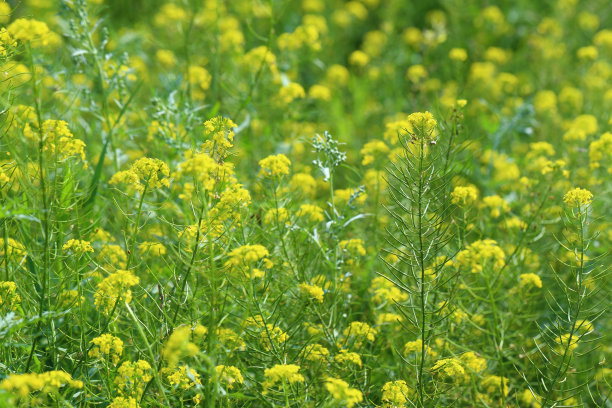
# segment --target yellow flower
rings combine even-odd
[[[493,395],[498,395],[502,392],[506,397],[509,392],[508,382],[509,382],[507,378],[493,375],[485,376],[481,381],[481,386],[488,394]]]
[[[128,398],[120,396],[114,398],[109,406],[109,408],[140,408],[139,401],[138,399],[131,397],[126,397]]]
[[[231,271],[242,271],[251,270],[252,275],[262,276],[264,272],[252,267],[256,264],[261,261],[267,269],[271,268],[274,264],[267,258],[270,252],[263,246],[258,244],[256,245],[245,245],[234,249],[228,254],[229,258],[225,263],[225,266]]]
[[[468,368],[477,373],[483,372],[487,368],[487,364],[486,359],[481,357],[474,352],[470,351],[465,353],[460,356],[460,359],[464,366]]]
[[[261,168],[260,175],[263,175],[265,177],[280,177],[289,174],[291,163],[289,159],[283,154],[269,156],[259,161],[259,165]]]
[[[162,355],[169,367],[174,368],[182,357],[190,357],[196,355],[199,351],[198,347],[191,341],[192,333],[192,328],[188,326],[181,326],[183,327],[176,328],[167,340],[163,350]]]
[[[315,285],[311,285],[304,283],[299,283],[298,287],[302,293],[306,296],[315,300],[320,303],[324,302],[323,301],[324,291],[320,286]]]
[[[265,215],[263,220],[265,224],[272,225],[276,226],[278,224],[282,224],[284,221],[286,225],[290,225],[289,221],[289,213],[287,209],[283,207],[277,208],[279,209],[274,208],[267,211]]]
[[[227,156],[227,152],[233,145],[234,135],[234,130],[237,126],[231,119],[218,116],[209,120],[204,123],[205,132],[205,136],[208,140],[202,145],[202,149],[208,153],[212,158],[213,156],[218,162]]]
[[[350,323],[348,327],[343,332],[344,336],[353,338],[358,339],[357,343],[361,344],[362,340],[366,340],[370,342],[374,342],[377,334],[377,330],[370,327],[367,323],[356,321]]]
[[[97,308],[106,313],[110,313],[120,300],[130,304],[132,297],[131,287],[137,285],[139,282],[139,278],[134,275],[132,271],[122,270],[118,270],[110,275],[97,285],[97,289],[98,289],[94,295],[94,302]]]
[[[17,287],[16,283],[12,281],[0,281],[0,311],[9,311],[17,309],[17,305],[21,300],[20,295],[16,293]]]
[[[407,403],[410,391],[405,381],[403,380],[394,381],[385,383],[382,388],[382,400],[385,405],[383,407],[396,408],[405,408]]]
[[[243,384],[244,379],[239,369],[233,366],[220,365],[215,367],[216,372],[218,380],[221,384],[225,386],[229,389],[233,388],[235,384]]]
[[[143,242],[138,245],[139,250],[144,253],[150,254],[156,256],[162,256],[167,253],[167,249],[162,243],[158,242]]]
[[[117,371],[117,375],[115,378],[114,382],[124,395],[130,395],[136,398],[140,398],[146,385],[152,378],[152,369],[149,363],[144,360],[137,360],[139,361],[133,362],[126,361],[122,364]]]
[[[361,358],[359,354],[353,352],[349,352],[349,351],[345,349],[341,349],[338,354],[334,358],[335,362],[341,365],[352,364],[358,366],[360,369],[362,366],[362,362]]]
[[[308,96],[313,99],[316,99],[324,101],[331,101],[332,93],[329,87],[324,85],[316,84],[310,87],[308,92]]]
[[[295,173],[292,177],[290,181],[290,187],[293,192],[297,192],[302,194],[306,197],[310,198],[314,198],[315,194],[316,194],[317,184],[316,180],[310,174],[304,173]]]
[[[385,302],[389,303],[400,302],[400,303],[405,301],[408,299],[408,295],[400,290],[395,284],[384,277],[378,276],[372,280],[370,287],[370,291],[373,296],[373,301],[378,304]]]
[[[264,393],[266,393],[267,389],[279,383],[284,384],[286,382],[290,384],[304,382],[304,376],[297,372],[300,370],[300,366],[292,364],[277,364],[271,368],[265,369],[264,374],[266,379],[263,383]]]
[[[358,256],[366,256],[366,251],[364,247],[365,242],[361,239],[350,239],[348,240],[343,240],[339,242],[339,247],[344,250],[347,251],[353,255]]]
[[[292,82],[285,86],[280,89],[278,94],[279,102],[282,106],[286,105],[297,99],[305,98],[306,94],[304,89],[299,83]]]
[[[465,377],[465,370],[459,359],[455,358],[445,358],[437,361],[432,368],[432,370],[437,372],[444,377],[452,380],[456,382],[462,382]]]
[[[490,268],[501,269],[505,264],[505,253],[497,244],[496,240],[487,239],[482,240],[478,240],[467,246],[467,248],[459,252],[456,257],[456,263],[460,266],[469,267],[472,273],[482,272],[485,265]]]
[[[460,62],[466,61],[468,57],[467,52],[465,49],[461,48],[454,48],[450,50],[449,54],[449,58],[452,60],[457,61],[462,61]]]
[[[575,207],[588,206],[592,203],[593,195],[591,192],[585,189],[578,188],[574,188],[566,193],[563,198],[565,204],[571,207]]]
[[[117,364],[121,357],[123,350],[123,341],[117,337],[113,336],[110,334],[103,334],[100,336],[95,338],[89,342],[94,345],[88,353],[90,357],[110,360],[113,364]]]
[[[526,274],[521,274],[519,277],[521,287],[531,287],[542,288],[542,283],[541,279],[537,274],[533,273],[524,273]]]
[[[325,381],[325,387],[331,395],[333,400],[337,403],[348,408],[352,408],[355,404],[360,402],[363,400],[363,396],[360,390],[354,388],[350,388],[348,383],[340,379],[332,378],[327,378]]]
[[[163,186],[169,187],[169,169],[167,165],[159,159],[141,158],[135,162],[129,170],[125,171],[120,171],[111,177],[108,184],[126,184],[130,185],[140,192],[144,192],[145,188],[150,189],[159,188]]]
[[[557,344],[555,348],[558,354],[563,354],[567,347],[568,353],[572,353],[578,346],[579,335],[577,334],[570,335],[570,333],[566,333],[559,336],[554,340]],[[570,339],[571,336],[571,341]]]
[[[89,241],[82,240],[70,239],[63,245],[62,249],[65,251],[71,251],[76,254],[82,255],[86,252],[95,252]]]
[[[371,140],[364,145],[360,152],[361,155],[363,156],[362,165],[368,165],[375,162],[375,160],[379,159],[385,156],[389,153],[389,148],[383,141],[377,140]]]
[[[354,66],[359,67],[365,67],[370,61],[370,56],[369,56],[364,52],[360,50],[355,50],[357,51],[352,52],[349,57],[349,63]]]
[[[306,360],[321,363],[327,363],[330,353],[328,349],[318,344],[312,344],[304,347],[303,355]]]
[[[38,374],[34,373],[24,374],[11,374],[0,382],[0,389],[13,393],[20,397],[25,399],[33,392],[40,392],[44,394],[57,394],[60,387],[69,386],[75,388],[83,388],[83,382],[74,379],[67,373],[63,371],[50,371]]]
[[[463,187],[464,186],[459,186],[454,188],[453,192],[451,194],[451,203],[461,207],[470,205],[474,203],[478,198],[479,193],[477,188],[473,186],[469,186]]]
[[[57,35],[50,30],[45,22],[32,19],[20,18],[11,23],[7,28],[8,32],[16,39],[22,42],[29,42],[37,47],[39,45],[44,47],[57,44],[58,40]]]
[[[311,222],[319,222],[324,220],[324,210],[316,205],[310,204],[301,204],[300,209],[296,212],[296,216],[301,217],[307,218]]]
[[[49,151],[62,160],[71,157],[78,157],[85,162],[85,143],[81,140],[75,139],[68,127],[68,123],[62,120],[45,120],[42,125],[41,135],[43,139],[43,147],[45,151]],[[24,128],[24,136],[29,139],[36,139],[39,137],[38,132],[35,133],[30,124],[26,124]]]
[[[171,386],[184,390],[187,390],[195,387],[201,385],[200,376],[195,370],[191,369],[185,365],[183,365],[175,369],[166,368],[162,370],[166,376]]]
[[[409,354],[414,352],[421,353],[422,349],[422,339],[418,339],[414,341],[407,342],[404,347],[404,354]],[[425,345],[425,351],[426,355],[428,355],[432,357],[437,357],[438,353],[433,350],[427,345]]]
[[[491,211],[491,215],[494,219],[500,217],[502,213],[507,213],[510,209],[508,203],[504,199],[497,195],[483,197],[481,207],[484,208],[489,208]]]
[[[210,87],[211,82],[212,78],[211,74],[204,68],[199,66],[191,65],[188,67],[189,81],[191,88],[192,94],[195,99],[201,100],[205,98],[205,93]]]

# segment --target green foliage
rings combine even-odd
[[[611,120],[612,34],[606,1],[500,1],[494,7],[475,0],[427,2],[363,0],[165,1],[36,0],[0,2],[0,407],[383,407],[609,407],[611,386],[609,331],[612,143]]]

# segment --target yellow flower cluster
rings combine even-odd
[[[451,202],[456,205],[460,207],[468,206],[474,203],[478,200],[479,192],[477,188],[473,186],[459,186],[454,188],[453,192],[451,194]]]
[[[199,347],[191,341],[192,337],[192,328],[188,326],[182,326],[175,329],[167,340],[162,352],[162,356],[167,363],[168,367],[172,368],[176,367],[181,358],[195,356],[199,351]]]
[[[490,375],[483,378],[480,384],[483,389],[487,394],[492,395],[498,395],[502,392],[504,396],[507,396],[509,392],[508,381],[507,377],[503,377],[492,375]]]
[[[486,359],[485,359],[474,352],[470,351],[465,353],[460,356],[460,360],[464,365],[468,369],[476,373],[480,373],[487,369],[487,363]]]
[[[341,366],[344,366],[348,364],[357,365],[360,369],[362,366],[362,361],[360,355],[354,352],[351,352],[345,349],[341,349],[338,354],[335,355],[334,360],[337,363]]]
[[[382,388],[382,400],[384,404],[384,407],[393,408],[406,408],[409,397],[411,393],[409,388],[404,380],[394,381],[385,383]]]
[[[11,311],[16,309],[18,303],[22,300],[17,292],[17,286],[15,282],[11,281],[0,281],[0,312]]]
[[[73,239],[69,239],[61,248],[65,251],[70,251],[74,253],[79,255],[83,254],[87,252],[95,252],[89,241]]]
[[[282,347],[289,337],[280,327],[273,325],[275,324],[266,323],[261,315],[257,315],[246,320],[246,325],[256,328],[259,332],[259,336],[261,344],[268,351],[278,347]]]
[[[40,392],[43,394],[57,394],[60,388],[67,386],[79,389],[83,387],[83,383],[77,380],[73,380],[69,373],[55,370],[41,373],[15,374],[10,375],[0,382],[0,389],[7,391],[25,399],[33,392]]]
[[[207,191],[212,191],[220,181],[225,181],[226,176],[232,175],[231,166],[218,164],[208,153],[204,152],[194,153],[190,151],[186,153],[184,161],[178,165],[177,170],[174,174],[175,178],[191,177],[193,180],[198,182],[200,188]],[[188,199],[189,195],[186,194],[182,199]],[[210,147],[215,149],[215,146]]]
[[[44,150],[50,152],[61,160],[71,157],[78,157],[85,162],[85,143],[79,139],[75,139],[68,127],[68,123],[62,120],[49,120],[44,121],[42,125],[42,134]],[[26,124],[24,130],[24,136],[29,139],[35,139],[34,132],[29,124]]]
[[[311,285],[304,283],[300,283],[298,286],[302,294],[309,298],[313,299],[321,304],[323,302],[324,292],[323,288],[319,286],[315,285]]]
[[[589,147],[589,151],[590,167],[593,169],[599,168],[601,165],[601,161],[607,158],[608,160],[612,159],[612,133],[606,131],[599,139],[594,141],[590,143]],[[612,163],[610,163],[610,167],[608,169],[608,173],[612,174]]]
[[[283,106],[287,105],[297,99],[301,99],[305,98],[306,94],[304,89],[299,83],[291,82],[285,86],[281,87],[278,94],[278,102]]]
[[[364,342],[362,341],[375,342],[375,337],[378,333],[377,330],[371,327],[365,322],[354,321],[350,323],[348,327],[343,331],[344,336],[348,338],[350,337],[355,339],[355,346],[358,347]]]
[[[124,270],[118,270],[111,274],[103,280],[97,286],[97,290],[94,296],[94,303],[98,309],[106,313],[110,313],[120,300],[130,304],[132,297],[131,287],[137,285],[139,282],[139,278],[134,275],[132,271]]]
[[[366,256],[366,251],[364,246],[365,244],[362,239],[350,239],[348,240],[343,240],[339,242],[339,247],[346,251],[355,256]]]
[[[283,385],[286,383],[289,384],[300,383],[305,381],[304,376],[299,373],[300,367],[299,365],[289,364],[278,364],[270,368],[265,369],[264,374],[266,379],[263,383],[264,393],[271,387],[272,387],[279,383]]]
[[[579,188],[575,188],[570,190],[564,195],[563,200],[565,204],[571,207],[581,207],[588,206],[592,203],[593,195],[589,190]]]
[[[190,368],[185,365],[183,365],[175,369],[169,369],[167,368],[163,371],[171,386],[178,388],[182,390],[187,390],[201,385],[200,376],[196,371]]]
[[[566,348],[569,353],[573,352],[578,346],[579,335],[575,333],[571,336],[570,333],[566,333],[559,336],[555,339],[556,344],[555,349],[558,354],[563,354]]]
[[[7,258],[16,260],[26,255],[25,247],[23,244],[16,240],[9,238],[6,241],[4,238],[0,238],[0,258]]]
[[[328,349],[318,344],[311,344],[304,348],[303,354],[305,359],[309,361],[323,363],[327,363],[328,359],[329,359],[330,353]]]
[[[382,141],[374,139],[364,144],[364,145],[360,152],[363,158],[361,164],[365,166],[373,163],[377,160],[379,160],[389,154],[390,148]]]
[[[396,146],[399,142],[399,135],[417,136],[429,141],[433,141],[437,136],[437,122],[431,113],[426,111],[427,112],[417,112],[397,118],[386,123],[385,127],[384,138],[392,144]]]
[[[486,208],[490,209],[490,213],[492,218],[498,218],[504,213],[509,212],[510,208],[507,202],[501,197],[497,195],[483,197],[482,201],[481,208]]]
[[[125,397],[119,396],[114,398],[109,406],[109,408],[140,408],[139,400],[133,397]]]
[[[144,192],[145,188],[150,189],[159,188],[163,186],[169,187],[169,169],[167,165],[159,159],[145,158],[141,158],[135,162],[129,170],[119,172],[113,175],[109,181],[109,184],[125,184],[130,185],[140,192]]]
[[[116,365],[120,360],[123,350],[123,342],[121,339],[110,334],[103,334],[100,336],[95,338],[89,342],[94,345],[91,349],[88,354],[90,357],[97,358],[104,360],[109,360]]]
[[[233,366],[219,365],[215,367],[217,376],[219,383],[223,385],[229,389],[231,389],[237,384],[243,384],[244,380],[242,375],[239,369]]]
[[[491,239],[485,239],[483,240],[478,240],[467,246],[467,248],[459,252],[456,257],[456,262],[459,266],[469,268],[472,273],[477,273],[482,272],[485,266],[489,268],[498,269],[502,268],[505,264],[505,252],[498,246],[496,241]]]
[[[350,388],[348,383],[340,379],[334,378],[327,378],[325,381],[325,387],[331,395],[335,403],[351,408],[356,404],[363,400],[363,395],[358,389]]]
[[[432,368],[432,371],[436,372],[444,377],[452,380],[457,382],[461,382],[465,377],[465,370],[459,359],[455,358],[445,358],[437,361]]]
[[[266,177],[281,177],[289,174],[291,163],[289,159],[284,154],[278,154],[269,156],[259,161],[259,165],[261,168],[260,175]]]
[[[41,46],[45,47],[51,45],[57,45],[59,41],[57,34],[53,33],[49,28],[45,22],[33,19],[19,18],[12,22],[7,28],[8,32],[12,35],[12,37],[22,42],[29,42],[35,46]]]
[[[158,242],[150,242],[146,241],[139,244],[138,248],[141,252],[156,256],[162,256],[167,253],[167,249],[162,243]]]
[[[526,273],[524,274],[520,274],[519,278],[521,287],[525,287],[529,288],[531,287],[542,288],[542,281],[540,277],[536,274],[534,273]]]
[[[122,364],[117,371],[117,375],[114,380],[114,381],[123,397],[128,396],[139,399],[146,385],[152,378],[152,369],[149,363],[144,360],[139,360],[135,362],[126,361]]]
[[[422,342],[421,338],[416,340],[407,342],[404,346],[404,354],[409,354],[414,352],[421,353],[422,349]],[[425,354],[434,358],[439,354],[429,346],[425,344]]]
[[[218,161],[224,159],[227,155],[228,150],[233,147],[234,133],[234,129],[238,126],[230,119],[219,116],[209,120],[204,123],[205,135],[207,139],[202,146],[202,150],[206,152]]]
[[[391,304],[395,302],[403,302],[408,299],[408,295],[399,289],[395,284],[384,277],[378,276],[371,281],[370,291],[373,297],[373,301],[378,304],[384,303],[385,302]]]
[[[238,271],[244,273],[249,270],[251,277],[261,277],[264,273],[262,270],[252,267],[256,264],[261,261],[265,269],[270,269],[273,265],[272,261],[268,258],[269,254],[268,250],[263,246],[258,244],[256,245],[245,245],[234,249],[228,254],[229,258],[225,263],[225,265],[230,271],[234,272]]]
[[[102,262],[102,261],[109,265],[113,269],[117,268],[118,269],[126,266],[127,256],[125,252],[121,246],[116,244],[105,244],[101,246],[100,252],[97,254],[96,258]]]
[[[210,87],[211,82],[212,78],[211,74],[203,67],[194,65],[190,65],[188,68],[189,82],[192,95],[194,99],[202,100],[206,97],[206,92]]]
[[[319,30],[314,24],[306,24],[297,27],[292,33],[282,33],[278,38],[278,47],[282,50],[297,50],[303,47],[307,47],[315,51],[320,50],[321,46],[319,39]]]
[[[282,225],[283,221],[286,225],[290,225],[289,218],[289,212],[284,206],[279,208],[273,208],[267,211],[265,215],[263,220],[265,224],[276,226],[278,223],[278,226]]]
[[[309,222],[320,222],[324,220],[324,213],[323,209],[316,205],[312,204],[301,204],[299,209],[296,213],[296,216],[301,217],[307,218]]]

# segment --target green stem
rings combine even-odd
[[[155,357],[151,346],[146,335],[143,330],[141,326],[140,322],[136,317],[134,313],[128,303],[124,301],[129,314],[134,322],[139,334],[146,346],[148,353],[150,359],[154,367],[156,366],[155,361]],[[160,378],[159,374],[159,370],[154,370],[154,379],[158,388],[161,393],[165,403],[165,406],[169,407],[171,406],[166,396],[166,393]]]

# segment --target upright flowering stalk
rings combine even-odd
[[[547,363],[542,369],[538,368],[540,377],[538,382],[530,386],[530,390],[541,407],[545,408],[568,404],[580,384],[575,374],[581,371],[578,367],[579,361],[594,349],[588,344],[597,340],[591,322],[597,319],[602,313],[601,307],[594,298],[598,292],[597,288],[605,275],[605,267],[598,265],[599,259],[589,259],[587,253],[596,236],[588,232],[588,219],[594,197],[590,191],[580,188],[573,188],[564,195],[563,200],[566,207],[565,225],[568,229],[572,229],[576,232],[568,236],[565,242],[560,242],[562,248],[571,251],[571,260],[562,263],[567,272],[554,269],[555,280],[566,296],[548,300],[552,315],[548,325],[542,325],[540,339],[534,339],[537,345],[537,352],[529,359],[534,365],[539,358],[543,357]],[[591,370],[592,366],[585,369]]]
[[[446,259],[446,245],[449,240],[446,224],[450,214],[451,196],[449,188],[453,165],[446,162],[452,158],[452,138],[444,139],[438,133],[438,124],[430,112],[418,112],[409,115],[406,123],[398,136],[402,151],[395,157],[389,170],[390,180],[390,195],[394,206],[388,207],[394,226],[389,229],[389,241],[392,246],[390,252],[399,262],[388,265],[390,273],[386,278],[395,283],[400,289],[408,294],[406,302],[397,303],[405,319],[410,323],[406,325],[419,346],[412,362],[416,376],[415,404],[419,407],[428,406],[435,397],[427,387],[431,383],[427,369],[427,361],[431,358],[430,344],[435,334],[435,322],[440,320],[438,302],[444,298],[444,289],[449,279],[445,276],[443,268],[446,262],[439,262],[439,257]],[[397,399],[389,397],[389,402]]]
[[[140,228],[140,220],[144,201],[147,191],[169,186],[169,167],[162,161],[158,159],[148,158],[141,158],[134,163],[129,170],[116,172],[110,179],[109,184],[122,184],[128,187],[129,190],[135,190],[140,193],[140,198],[137,210],[134,228],[131,237],[126,269],[130,268],[137,242],[137,234]]]

